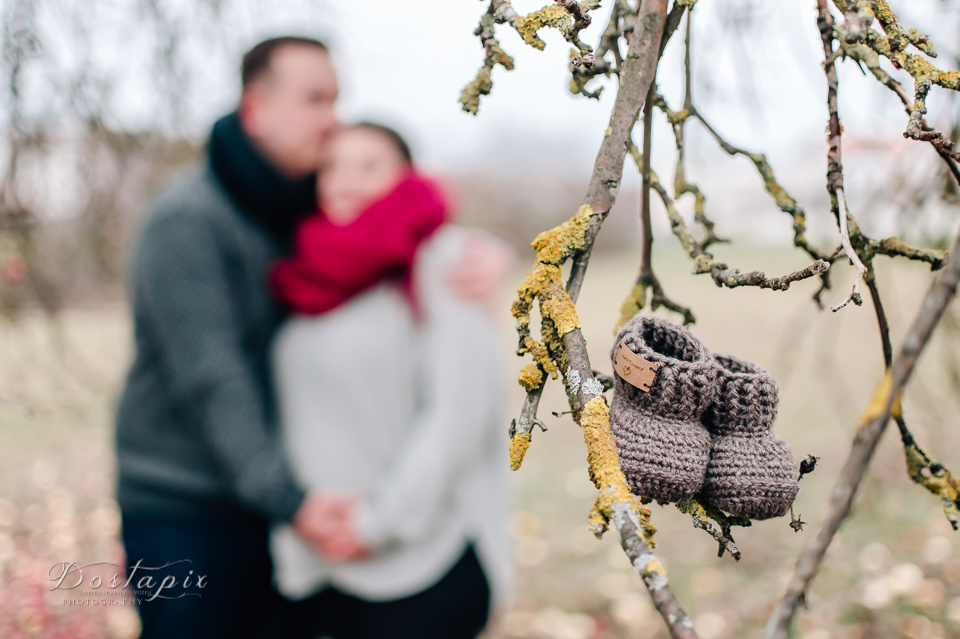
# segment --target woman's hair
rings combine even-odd
[[[362,121],[345,127],[348,129],[364,129],[378,133],[387,138],[395,147],[405,162],[412,164],[413,160],[412,153],[408,144],[404,138],[395,130],[387,126],[369,121]]]

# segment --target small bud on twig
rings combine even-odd
[[[820,458],[811,454],[809,454],[801,461],[799,469],[799,476],[798,481],[803,478],[804,475],[811,473],[814,471]]]

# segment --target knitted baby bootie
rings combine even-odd
[[[615,372],[614,391],[610,414],[610,423],[620,458],[620,465],[633,493],[663,502],[676,502],[690,497],[701,489],[710,453],[711,436],[701,423],[701,416],[714,399],[718,371],[706,346],[686,328],[656,317],[638,315],[625,324],[619,332],[612,354]]]
[[[706,503],[732,515],[758,520],[781,516],[787,513],[799,489],[799,472],[788,444],[773,434],[772,427],[777,414],[778,388],[772,375],[758,366],[728,355],[713,355],[719,372],[716,401],[704,414],[704,424],[713,436],[713,446],[701,494]]]

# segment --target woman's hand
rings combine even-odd
[[[330,532],[319,542],[319,550],[324,557],[331,561],[348,561],[363,558],[369,555],[369,549],[363,545],[356,533],[355,522],[356,507],[354,502],[343,515],[331,528]]]

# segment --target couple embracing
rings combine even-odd
[[[505,443],[490,305],[512,257],[497,239],[450,224],[449,202],[436,183],[417,172],[407,143],[393,130],[375,123],[340,125],[334,116],[338,82],[327,48],[315,39],[284,37],[261,42],[243,58],[240,108],[214,125],[206,162],[169,187],[156,201],[132,254],[131,289],[136,353],[118,407],[116,440],[119,502],[127,563],[182,584],[202,574],[204,587],[140,600],[143,637],[358,637],[476,637],[510,588],[511,566],[506,530]]]

